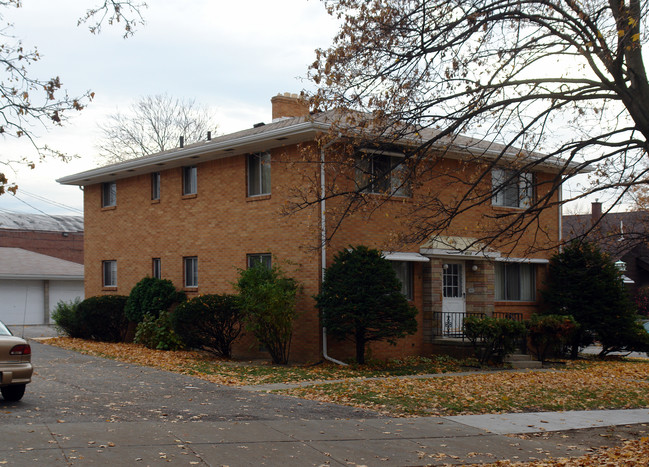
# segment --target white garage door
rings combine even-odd
[[[82,280],[76,281],[50,281],[49,298],[49,303],[50,313],[55,310],[58,302],[61,301],[68,303],[78,298],[83,299],[84,297],[84,285]]]
[[[0,320],[9,325],[36,324],[43,324],[44,320],[44,306],[43,281],[35,280],[31,281],[17,280],[0,280]]]

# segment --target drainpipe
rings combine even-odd
[[[326,193],[325,180],[325,149],[334,143],[337,139],[331,141],[321,148],[320,167],[320,189],[321,197],[320,204],[321,226],[321,284],[324,280],[326,267],[326,220],[325,197]],[[322,348],[323,358],[339,365],[347,366],[347,364],[329,356],[327,352],[327,338],[326,327],[323,326],[322,331],[322,337],[323,341]]]
[[[562,232],[562,208],[563,198],[562,194],[563,188],[563,182],[558,192],[558,234],[559,252],[562,252],[563,248],[561,244],[563,239]]]

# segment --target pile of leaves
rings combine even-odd
[[[567,458],[553,459],[525,462],[513,462],[509,460],[504,460],[486,466],[529,467],[546,467],[553,466],[576,467],[620,466],[629,466],[646,465],[647,459],[649,459],[649,438],[643,437],[639,439],[625,441],[622,445],[613,447],[600,449],[595,453],[573,458]]]
[[[460,376],[453,375],[430,378],[389,378],[335,383],[288,389],[281,392],[302,398],[331,402],[375,410],[394,416],[438,416],[495,413],[608,409],[649,407],[649,361],[591,361],[567,364],[565,369],[548,371],[480,373]]]
[[[374,361],[362,366],[352,365],[345,367],[327,363],[307,366],[273,365],[267,362],[239,362],[217,357],[210,353],[201,351],[169,351],[150,349],[138,344],[110,343],[63,337],[45,340],[44,343],[84,353],[191,375],[223,385],[252,385],[352,379],[358,378],[424,374],[436,374],[460,371],[466,369],[460,362],[448,357],[442,356],[432,358],[410,357],[400,360]]]

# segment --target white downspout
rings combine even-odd
[[[320,167],[320,192],[321,196],[320,203],[321,229],[321,283],[324,282],[326,266],[326,219],[325,198],[326,194],[325,179],[325,149],[329,146],[334,143],[335,139],[321,148]],[[323,341],[322,348],[323,358],[339,365],[347,366],[347,364],[329,356],[327,352],[327,338],[326,327],[323,326],[322,331],[322,337]]]
[[[558,228],[559,252],[560,252],[564,249],[561,245],[563,239],[562,232],[562,207],[563,198],[562,194],[563,188],[563,181],[558,192]]]

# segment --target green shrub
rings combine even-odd
[[[508,319],[487,317],[471,316],[467,316],[464,320],[464,331],[466,336],[472,344],[476,357],[482,365],[491,361],[498,363],[502,363],[505,357],[516,350],[516,342],[525,335],[525,326],[523,323]]]
[[[124,340],[128,327],[128,320],[125,315],[124,308],[128,297],[119,295],[105,295],[87,298],[78,305],[77,312],[80,326],[84,334],[84,338],[88,338],[100,341],[113,342],[119,342]]]
[[[82,300],[78,297],[70,302],[59,301],[51,316],[58,331],[70,337],[77,338],[82,338],[86,337],[83,331],[78,318],[78,307],[81,301]]]
[[[172,326],[175,331],[189,347],[202,348],[223,357],[231,357],[232,343],[242,332],[242,314],[237,296],[232,295],[209,294],[198,296],[180,304],[171,315]]]
[[[562,252],[551,258],[548,270],[548,276],[543,294],[545,307],[541,314],[571,315],[579,325],[570,342],[571,358],[577,358],[580,349],[590,344],[596,339],[602,346],[601,356],[616,351],[645,350],[644,337],[637,325],[639,317],[634,306],[629,297],[620,272],[610,256],[593,243],[573,241],[563,248]]]
[[[549,355],[560,355],[571,340],[578,327],[577,323],[572,316],[554,315],[542,315],[534,314],[528,322],[527,327],[528,337],[533,351],[539,361],[544,363]]]
[[[362,246],[345,249],[337,253],[332,264],[326,269],[325,278],[320,294],[315,297],[327,334],[339,340],[349,339],[356,344],[356,362],[364,365],[366,345],[373,341],[386,341],[391,344],[395,344],[397,339],[416,332],[417,328],[416,314],[418,309],[410,305],[401,291],[401,284],[390,262],[383,257],[380,251]]]
[[[164,280],[150,277],[145,277],[136,284],[131,291],[127,302],[125,311],[126,315],[129,320],[137,323],[141,322],[146,315],[150,314],[157,318],[159,312],[168,310],[175,304],[180,303],[186,299],[184,292],[177,291],[172,282],[168,280]]]
[[[184,347],[182,340],[173,330],[169,311],[160,311],[157,317],[152,314],[146,314],[143,320],[138,324],[134,340],[135,343],[142,344],[148,348],[160,350],[177,350]]]
[[[293,322],[297,315],[295,308],[296,302],[296,297],[300,287],[297,281],[284,275],[280,268],[276,266],[269,268],[260,263],[251,268],[239,271],[240,276],[238,281],[235,285],[239,293],[240,304],[243,312],[245,326],[268,351],[274,364],[284,364],[288,363],[293,326]]]

